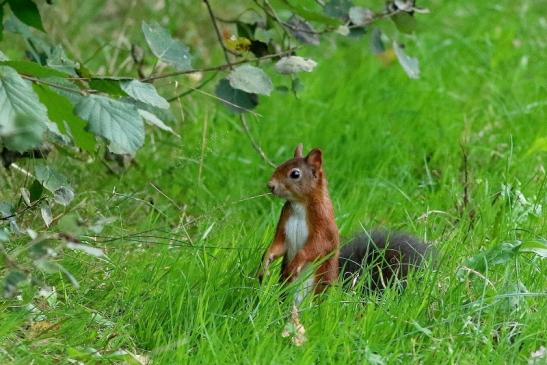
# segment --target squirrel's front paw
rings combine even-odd
[[[269,274],[267,269],[265,269],[261,268],[258,272],[257,275],[257,279],[261,285],[265,277],[269,276],[267,275]]]
[[[283,274],[283,276],[285,280],[291,281],[295,280],[298,276],[300,272],[301,267],[296,265],[289,265],[284,269]]]

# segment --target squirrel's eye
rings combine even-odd
[[[289,175],[291,177],[289,178],[296,179],[300,178],[301,174],[300,170],[298,169],[293,169],[293,171],[292,169]]]

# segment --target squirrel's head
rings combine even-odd
[[[313,193],[324,186],[322,164],[322,153],[320,149],[316,148],[312,149],[304,158],[302,154],[303,147],[301,143],[295,148],[294,157],[277,167],[270,180],[267,185],[269,189],[273,194],[290,201],[303,202]]]

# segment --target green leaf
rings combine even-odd
[[[42,144],[46,127],[41,121],[35,120],[33,116],[21,114],[17,114],[12,123],[11,127],[0,130],[0,138],[8,149],[13,151],[22,152],[38,148]]]
[[[296,14],[309,21],[313,21],[327,25],[335,26],[341,24],[338,20],[315,11],[308,9],[298,3],[302,0],[290,2],[287,0],[278,0],[276,2],[280,8],[284,8],[289,10],[293,13]]]
[[[252,94],[241,90],[235,89],[231,86],[228,79],[221,79],[215,90],[217,97],[230,109],[235,112],[240,113],[248,111],[253,109],[257,106],[258,102],[256,94]]]
[[[73,250],[81,251],[89,255],[96,257],[104,257],[105,255],[103,250],[102,249],[87,245],[73,242],[67,242],[66,247]]]
[[[53,193],[55,201],[64,206],[66,206],[74,199],[74,193],[68,179],[63,175],[49,166],[42,164],[37,164],[35,167],[35,174],[36,178],[42,185],[46,189]]]
[[[0,64],[1,65],[9,66],[16,70],[20,74],[38,77],[48,77],[53,76],[62,77],[66,77],[68,74],[39,64],[35,62],[28,61],[22,60],[16,61],[1,61]]]
[[[26,24],[31,26],[42,31],[45,31],[43,26],[38,8],[34,2],[30,0],[7,0],[8,4],[9,4],[12,11],[17,18]]]
[[[513,243],[504,242],[484,251],[480,252],[464,261],[464,266],[481,273],[485,272],[487,268],[498,265],[502,265],[513,259],[518,253],[521,243],[519,242]],[[462,280],[468,272],[464,268],[460,268],[457,273],[458,278]]]
[[[159,58],[162,61],[175,67],[180,71],[185,71],[191,69],[191,60],[188,47],[180,41],[172,38],[168,31],[156,23],[148,24],[144,21],[141,27],[147,42],[155,56]]]
[[[17,290],[17,287],[24,281],[26,281],[27,277],[25,273],[17,270],[13,270],[9,272],[4,281],[4,286],[3,297],[10,298],[14,296]]]
[[[65,268],[61,265],[56,262],[48,260],[45,258],[41,258],[34,261],[34,265],[40,270],[46,273],[50,273],[50,274],[54,273],[61,272],[67,277],[73,286],[77,289],[80,287],[79,283],[73,275]]]
[[[275,65],[277,71],[282,74],[291,74],[304,71],[305,72],[310,72],[314,69],[317,64],[314,60],[310,59],[306,59],[302,57],[298,56],[287,56],[280,59]]]
[[[386,51],[382,38],[382,33],[380,29],[376,28],[374,28],[371,38],[371,44],[372,52],[377,55],[382,53]]]
[[[41,215],[47,228],[48,227],[49,227],[53,221],[53,218],[50,205],[45,201],[46,202],[42,202],[40,209]]]
[[[9,236],[8,232],[4,229],[0,229],[0,242],[5,242],[9,241]]]
[[[273,89],[272,81],[264,71],[257,67],[249,65],[244,65],[236,68],[229,74],[228,79],[232,88],[242,90],[248,93],[252,93],[265,95],[269,95]]]
[[[520,251],[525,252],[530,252],[535,254],[539,256],[544,259],[547,258],[547,240],[543,239],[538,239],[536,240],[526,241],[521,244]]]
[[[169,104],[166,99],[159,95],[154,85],[136,80],[131,80],[129,81],[122,81],[120,85],[122,90],[129,96],[134,99],[153,106],[164,109],[169,109]]]
[[[0,134],[15,130],[15,119],[17,115],[22,115],[28,120],[44,125],[44,128],[49,121],[47,117],[47,110],[40,102],[38,97],[33,90],[32,85],[29,81],[24,80],[14,69],[6,66],[0,66]]]
[[[353,5],[353,2],[350,0],[331,0],[324,6],[324,10],[326,14],[332,17],[340,18],[346,20],[348,19],[348,14],[350,9]]]
[[[48,66],[52,68],[60,71],[64,73],[68,73],[74,76],[78,76],[76,70],[80,68],[80,65],[76,62],[68,58],[62,46],[56,44],[47,54],[47,58],[46,62]]]
[[[95,147],[96,143],[94,135],[85,130],[86,122],[73,113],[74,108],[70,100],[66,97],[53,91],[49,87],[42,85],[34,84],[33,87],[40,100],[47,107],[49,118],[55,122],[63,133],[66,131],[65,124],[69,127],[71,135],[74,141],[75,145],[91,153],[95,152]]]
[[[349,10],[349,17],[352,23],[356,25],[357,26],[364,26],[369,24],[373,21],[374,17],[374,13],[370,10],[362,7],[357,6],[355,7],[351,7]]]
[[[92,132],[107,139],[110,143],[109,148],[111,152],[121,154],[133,154],[144,144],[144,124],[137,110],[133,105],[98,95],[91,95],[82,99],[76,106],[76,114],[89,122],[88,129]]]
[[[31,203],[37,201],[42,195],[43,191],[43,187],[39,181],[35,179],[29,188],[30,198]]]
[[[416,20],[414,16],[410,14],[405,12],[394,14],[391,18],[400,32],[410,34],[414,32],[416,28]]]
[[[10,203],[4,202],[0,202],[0,217],[6,219],[9,217],[13,216],[14,212],[14,208]]]
[[[292,35],[299,41],[306,44],[319,45],[320,43],[320,39],[318,34],[312,26],[312,25],[303,19],[297,16],[293,15],[287,22],[287,26]]]
[[[35,176],[37,180],[41,183],[43,187],[53,193],[57,190],[62,187],[70,187],[70,183],[66,177],[54,169],[47,165],[43,164],[37,164],[35,167]]]
[[[141,116],[144,120],[150,124],[155,126],[163,130],[171,133],[178,136],[178,135],[172,128],[167,125],[159,118],[154,114],[146,110],[140,109],[138,109],[138,111]]]
[[[93,89],[107,94],[113,96],[124,96],[125,94],[121,87],[121,80],[132,80],[130,79],[126,79],[106,77],[94,77],[89,82],[89,86]]]
[[[395,51],[397,58],[403,69],[411,79],[418,79],[420,76],[419,63],[418,59],[408,56],[405,52],[403,47],[398,42],[394,41],[393,43],[393,47]]]
[[[61,187],[55,190],[53,195],[56,202],[64,206],[68,206],[73,199],[75,195],[73,191],[70,187],[62,186]]]

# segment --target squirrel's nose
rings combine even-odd
[[[267,186],[269,190],[273,193],[275,189],[275,184],[271,181],[269,182],[268,182]]]

